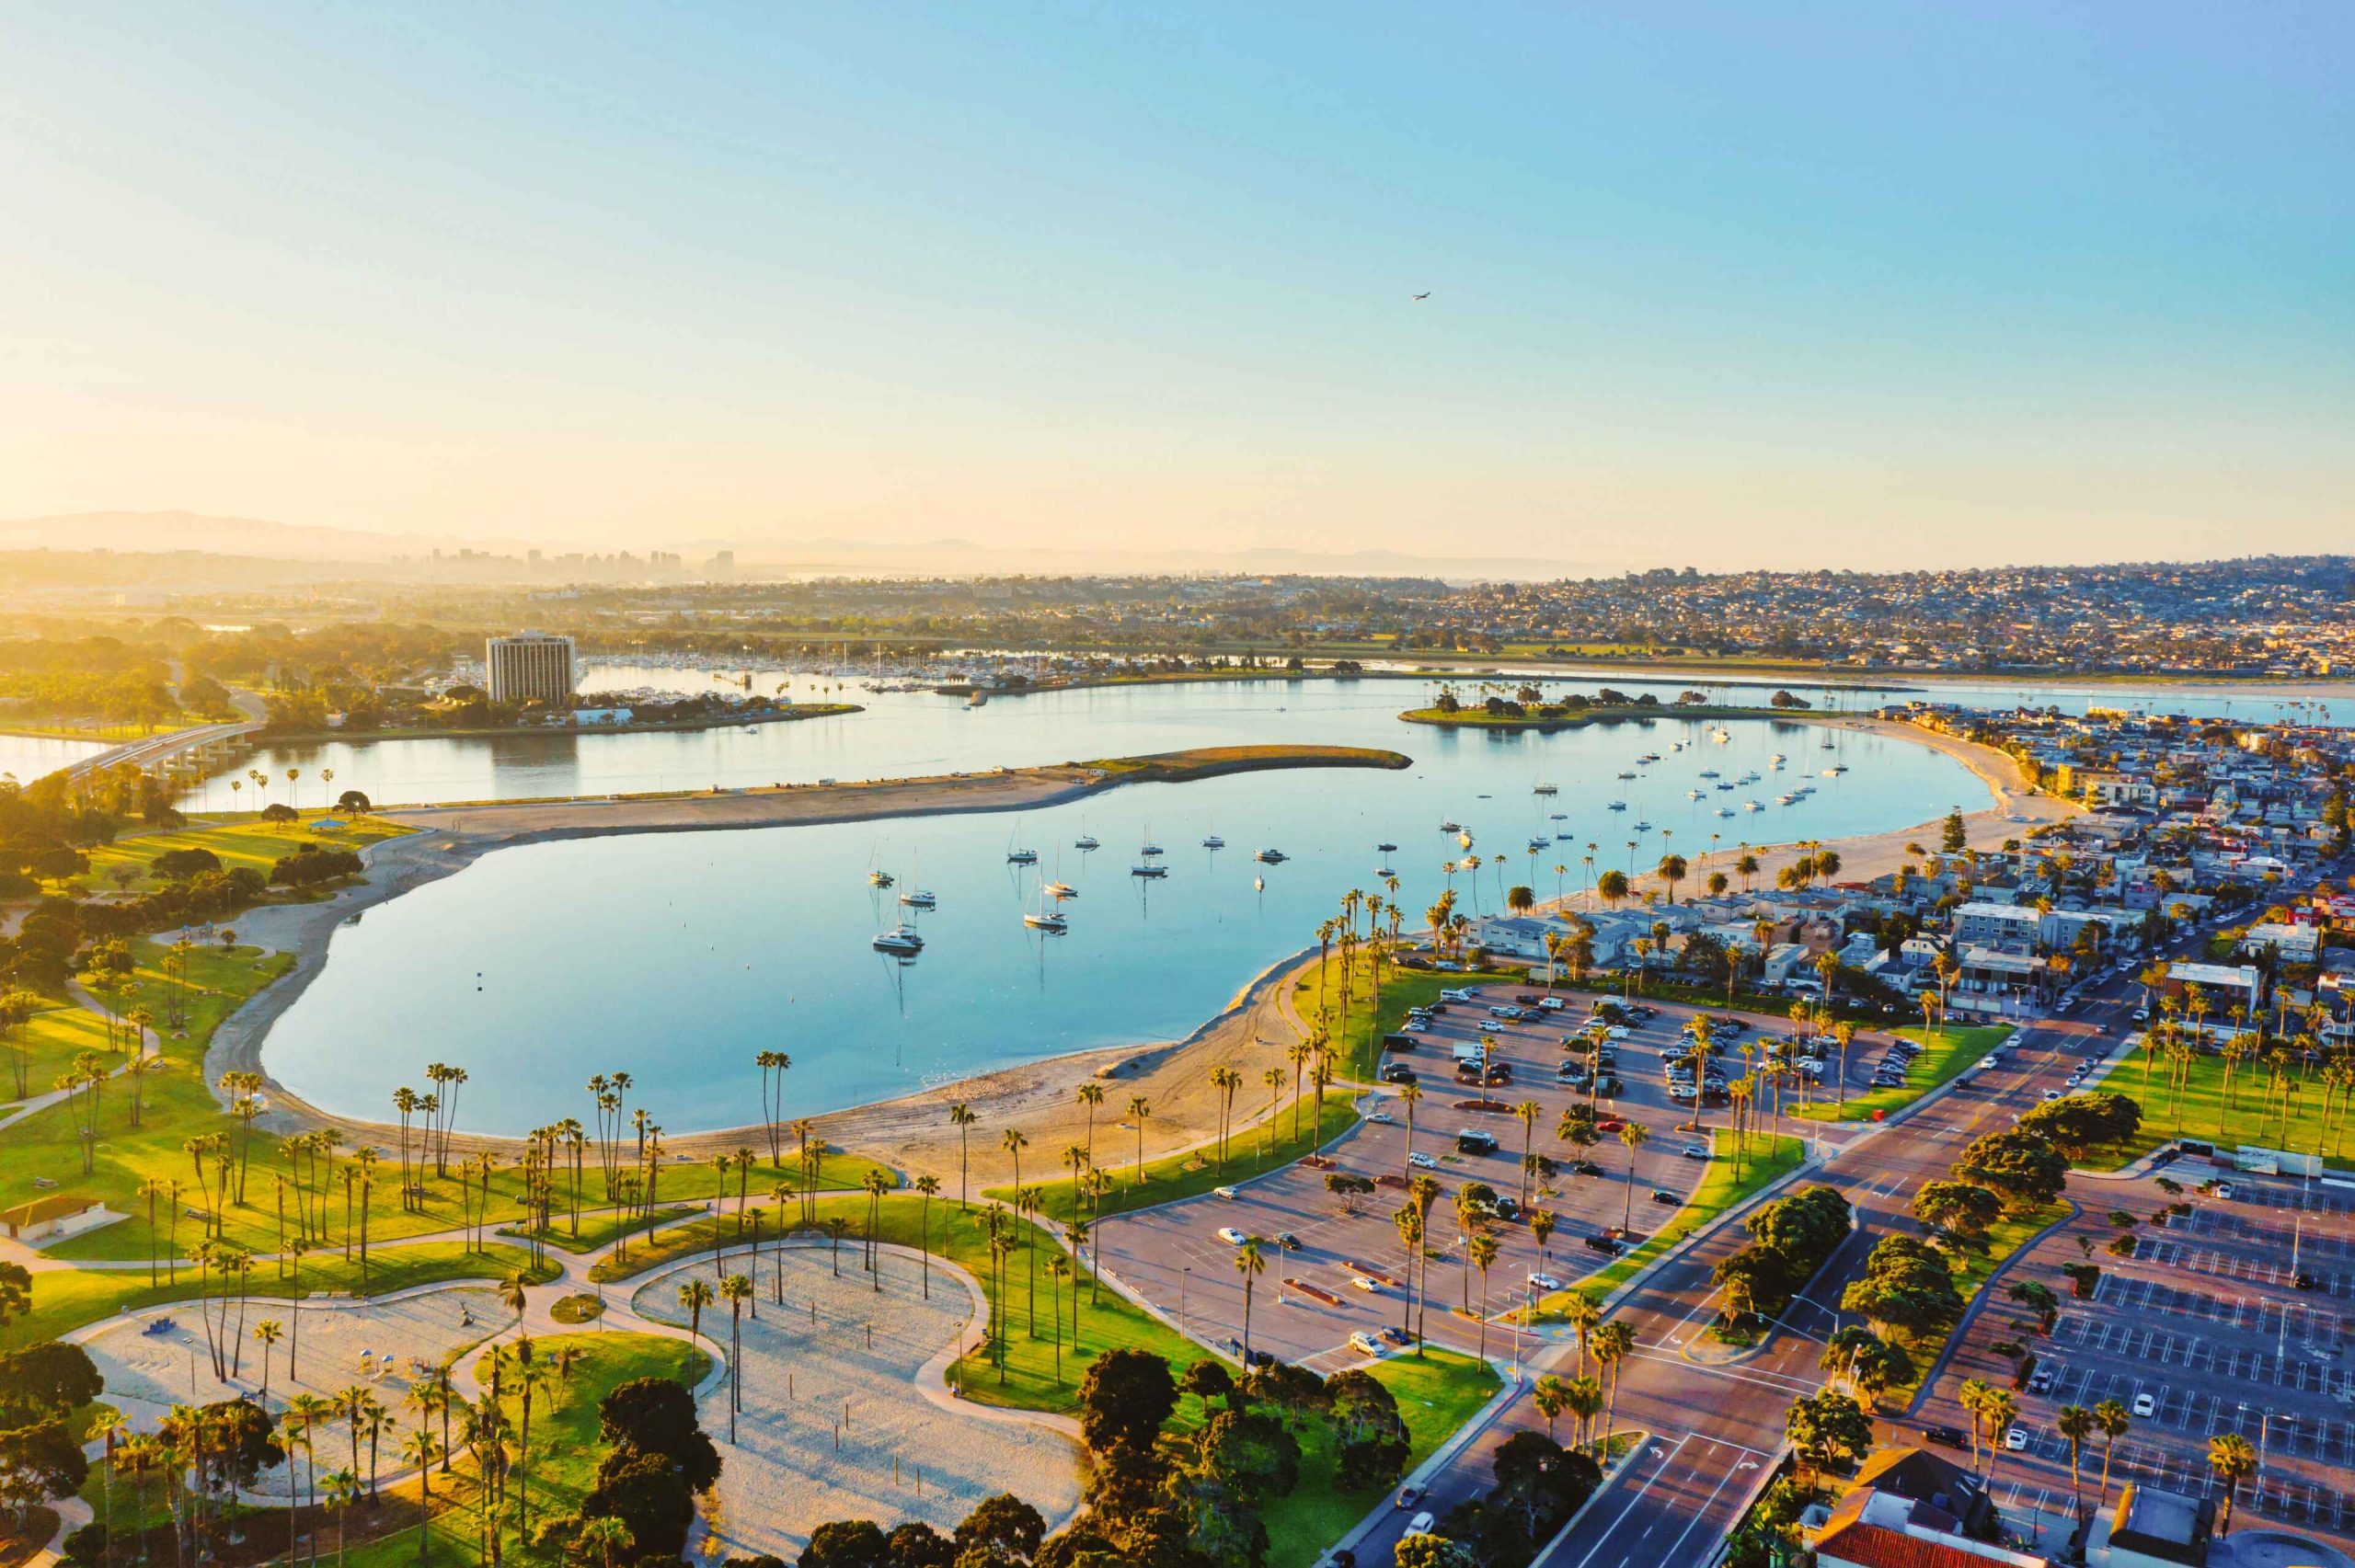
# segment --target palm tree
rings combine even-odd
[[[1591,1448],[1595,1446],[1593,1421],[1604,1406],[1604,1394],[1600,1383],[1595,1378],[1583,1376],[1569,1380],[1566,1391],[1566,1402],[1578,1420],[1581,1444]]]
[[[729,1372],[729,1440],[732,1446],[737,1441],[737,1415],[741,1408],[741,1321],[744,1303],[753,1296],[753,1287],[752,1279],[741,1274],[730,1274],[721,1280],[718,1292],[729,1304],[731,1311],[731,1359]]]
[[[1021,1191],[1020,1152],[1029,1143],[1027,1136],[1016,1127],[1007,1127],[1003,1132],[1001,1140],[1002,1146],[1012,1157],[1014,1176],[1013,1185],[1017,1193]]]
[[[1598,1367],[1609,1373],[1609,1392],[1605,1416],[1604,1443],[1608,1444],[1615,1419],[1615,1403],[1620,1365],[1634,1350],[1636,1342],[1633,1329],[1624,1322],[1611,1321],[1601,1324],[1592,1334],[1592,1349]]]
[[[282,1420],[291,1446],[300,1446],[305,1457],[306,1485],[304,1489],[308,1505],[316,1506],[317,1475],[312,1433],[316,1423],[332,1419],[337,1408],[334,1401],[305,1392],[298,1394],[289,1401]],[[293,1483],[293,1459],[291,1454],[288,1460],[290,1474],[290,1501]],[[316,1556],[316,1537],[314,1533],[312,1556]],[[290,1518],[290,1543],[293,1525]]]
[[[1088,1082],[1078,1085],[1075,1093],[1076,1101],[1086,1108],[1086,1147],[1088,1163],[1093,1164],[1093,1124],[1096,1111],[1105,1101],[1105,1090],[1099,1082]]]
[[[2074,1404],[2063,1404],[2056,1413],[2056,1430],[2068,1441],[2073,1499],[2081,1503],[2080,1471],[2082,1444],[2097,1427],[2091,1410]]]
[[[1626,1201],[1623,1207],[1623,1230],[1630,1229],[1632,1221],[1633,1165],[1636,1153],[1649,1139],[1648,1129],[1644,1125],[1630,1121],[1622,1127],[1617,1136],[1627,1151],[1626,1189]]]
[[[980,1119],[963,1101],[951,1103],[948,1112],[950,1122],[958,1128],[960,1144],[959,1209],[970,1208],[967,1195],[967,1177],[969,1166],[969,1127]]]
[[[1568,1406],[1568,1385],[1565,1380],[1551,1373],[1538,1378],[1532,1391],[1533,1402],[1547,1422],[1547,1436],[1549,1440],[1555,1438],[1557,1419]]]
[[[924,1299],[929,1299],[929,1204],[939,1189],[938,1178],[927,1173],[917,1177],[913,1185],[922,1199],[920,1209],[920,1249],[922,1255]]]
[[[1060,1253],[1050,1260],[1048,1269],[1051,1280],[1051,1310],[1054,1330],[1052,1333],[1055,1379],[1057,1387],[1061,1387],[1061,1366],[1062,1322],[1060,1314],[1060,1299],[1062,1285],[1072,1276],[1071,1261]],[[1076,1333],[1074,1328],[1074,1348],[1076,1352]],[[1074,1305],[1076,1310],[1076,1291],[1074,1291]]]
[[[601,1568],[614,1568],[615,1552],[627,1552],[636,1544],[631,1532],[620,1519],[607,1515],[585,1519],[574,1539],[573,1551],[576,1555],[597,1562]]]
[[[1251,1366],[1250,1348],[1250,1319],[1254,1285],[1257,1277],[1265,1272],[1266,1263],[1257,1239],[1253,1238],[1246,1241],[1236,1254],[1235,1265],[1242,1278],[1244,1287],[1243,1337],[1244,1361],[1246,1372]]]
[[[1406,1112],[1404,1164],[1405,1175],[1410,1182],[1412,1177],[1412,1140],[1414,1133],[1415,1107],[1423,1096],[1418,1082],[1408,1082],[1400,1086],[1398,1096]]]
[[[691,1337],[700,1338],[700,1320],[703,1310],[713,1303],[716,1298],[711,1282],[697,1276],[680,1284],[677,1288],[677,1299],[682,1309],[689,1312],[691,1320]]]
[[[1564,1315],[1573,1328],[1579,1347],[1580,1375],[1584,1375],[1587,1369],[1592,1334],[1603,1322],[1603,1312],[1599,1302],[1586,1291],[1572,1291],[1562,1308]]]
[[[266,1319],[256,1322],[251,1331],[252,1338],[262,1346],[263,1359],[259,1394],[260,1402],[266,1411],[268,1405],[272,1347],[281,1340],[282,1329],[279,1322],[273,1319]]]
[[[1534,1134],[1534,1124],[1543,1109],[1534,1100],[1525,1100],[1515,1106],[1513,1113],[1523,1127],[1523,1148],[1518,1201],[1525,1209],[1530,1200],[1529,1188],[1532,1162],[1532,1140]]]
[[[2104,1447],[2100,1484],[2102,1504],[2108,1503],[2108,1485],[2111,1460],[2116,1440],[2129,1429],[2131,1422],[2126,1406],[2115,1399],[2107,1399],[2098,1402],[2090,1413],[2095,1425],[2104,1437]]]
[[[330,1472],[326,1478],[328,1511],[335,1516],[338,1525],[337,1559],[338,1568],[341,1568],[345,1557],[346,1516],[350,1508],[362,1494],[359,1479],[350,1469],[340,1469]]]
[[[2225,1486],[2224,1505],[2215,1535],[2219,1540],[2229,1535],[2231,1517],[2239,1482],[2256,1471],[2257,1455],[2246,1438],[2235,1433],[2220,1435],[2210,1439],[2208,1453],[2210,1467]]]
[[[879,1293],[879,1256],[877,1249],[880,1199],[891,1185],[891,1178],[879,1167],[870,1167],[862,1178],[862,1187],[869,1200],[866,1244],[867,1267],[873,1292]]]
[[[1482,1303],[1478,1333],[1478,1354],[1481,1360],[1486,1358],[1485,1345],[1486,1331],[1488,1325],[1488,1288],[1489,1270],[1499,1254],[1499,1244],[1492,1235],[1481,1230],[1472,1235],[1467,1244],[1467,1258],[1478,1270],[1482,1282]]]
[[[2005,1439],[2017,1414],[2017,1398],[2010,1390],[1991,1389],[1983,1402],[1990,1434],[1987,1482],[1992,1492],[1995,1467],[1999,1459]]]
[[[1143,1145],[1146,1122],[1152,1113],[1148,1098],[1141,1094],[1132,1096],[1126,1106],[1126,1113],[1133,1125],[1135,1135],[1135,1153],[1132,1186],[1141,1186],[1143,1181]]]
[[[1406,1288],[1402,1293],[1402,1334],[1411,1333],[1411,1312],[1414,1298],[1415,1265],[1422,1248],[1423,1235],[1422,1217],[1414,1206],[1410,1204],[1395,1212],[1394,1222],[1406,1255]],[[1419,1357],[1420,1344],[1416,1347]]]

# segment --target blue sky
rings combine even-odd
[[[177,506],[334,525],[611,543],[856,533],[1079,547],[1304,545],[1543,556],[1580,564],[1955,564],[2347,547],[2355,476],[2355,112],[2334,70],[2355,54],[2355,7],[2041,4],[1963,6],[280,6],[21,8],[0,16],[0,193],[19,225],[0,256],[0,514]]]

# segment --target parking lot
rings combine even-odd
[[[1602,1140],[1581,1151],[1555,1136],[1564,1110],[1591,1097],[1557,1076],[1569,1052],[1561,1042],[1587,1020],[1588,999],[1514,1023],[1488,1014],[1524,990],[1489,986],[1415,1030],[1415,1049],[1384,1057],[1416,1070],[1422,1097],[1415,1110],[1411,1167],[1404,1105],[1391,1083],[1361,1101],[1372,1117],[1329,1151],[1329,1169],[1300,1162],[1238,1186],[1233,1198],[1200,1197],[1111,1220],[1105,1228],[1105,1260],[1112,1274],[1207,1343],[1240,1342],[1243,1288],[1223,1229],[1260,1238],[1269,1266],[1252,1290],[1252,1346],[1328,1370],[1361,1355],[1349,1345],[1350,1333],[1405,1327],[1407,1254],[1393,1217],[1407,1202],[1409,1174],[1430,1173],[1442,1186],[1428,1231],[1430,1299],[1419,1326],[1436,1342],[1475,1348],[1479,1325],[1455,1314],[1467,1297],[1476,1312],[1483,1295],[1453,1205],[1457,1189],[1476,1181],[1516,1201],[1522,1193],[1522,1126],[1513,1108],[1534,1103],[1530,1149],[1557,1162],[1550,1180],[1531,1179],[1529,1205],[1553,1213],[1557,1225],[1542,1256],[1525,1215],[1488,1227],[1501,1247],[1487,1280],[1492,1316],[1555,1287],[1529,1283],[1533,1273],[1567,1286],[1611,1262],[1589,1242],[1623,1223],[1639,1238],[1674,1211],[1696,1186],[1706,1162],[1686,1154],[1691,1107],[1671,1102],[1664,1063],[1686,1054],[1685,1023],[1697,1009],[1664,1004],[1613,1042],[1616,1091],[1592,1095]],[[1488,1088],[1455,1082],[1453,1051],[1485,1036],[1493,1041],[1488,1059],[1510,1070],[1510,1080]],[[1614,1124],[1622,1119],[1642,1123],[1652,1136],[1630,1164]],[[1327,1190],[1327,1177],[1340,1173],[1375,1181],[1373,1193],[1348,1199]],[[1489,1153],[1459,1149],[1459,1131],[1486,1132],[1497,1140]],[[1492,1323],[1486,1338],[1492,1356],[1511,1350],[1511,1328]],[[1723,1042],[1728,1074],[1743,1070],[1738,1042]],[[1722,1127],[1723,1106],[1706,1107],[1705,1123]]]
[[[2196,1196],[2194,1211],[2162,1227],[2143,1226],[2133,1259],[2099,1254],[2102,1274],[2089,1300],[2066,1295],[2051,1336],[2030,1342],[2039,1360],[2028,1387],[2019,1394],[2020,1447],[2005,1455],[2016,1490],[2048,1488],[2061,1471],[2060,1502],[2066,1502],[2067,1445],[2054,1427],[2057,1410],[2113,1400],[2131,1412],[2131,1426],[2116,1446],[2112,1475],[2195,1493],[2213,1491],[2206,1445],[2216,1434],[2239,1433],[2261,1452],[2260,1474],[2244,1487],[2241,1507],[2269,1519],[2340,1536],[2355,1530],[2355,1497],[2343,1488],[2355,1463],[2355,1314],[2347,1271],[2316,1265],[2317,1258],[2346,1257],[2355,1243],[2354,1205],[2343,1188],[2234,1175],[2225,1195]],[[2141,1182],[2077,1187],[2081,1207],[2115,1205],[2149,1215],[2167,1196]],[[2014,1278],[2044,1277],[2080,1254],[2068,1234],[2051,1237]],[[1964,1373],[2000,1382],[2006,1364],[1985,1357],[1984,1335],[2008,1328],[1973,1332],[1980,1362]],[[2172,1175],[2189,1186],[2209,1173],[2205,1166],[2175,1165]],[[2086,1444],[2084,1464],[2099,1465],[2099,1436]]]

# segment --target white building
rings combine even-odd
[[[495,704],[543,703],[552,704],[569,703],[575,690],[576,671],[574,639],[569,636],[527,632],[517,635],[487,638],[485,658],[489,700]]]

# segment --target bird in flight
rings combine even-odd
[[[1427,300],[1430,295],[1430,292],[1428,291],[1412,296],[1413,301],[1419,301]]]

